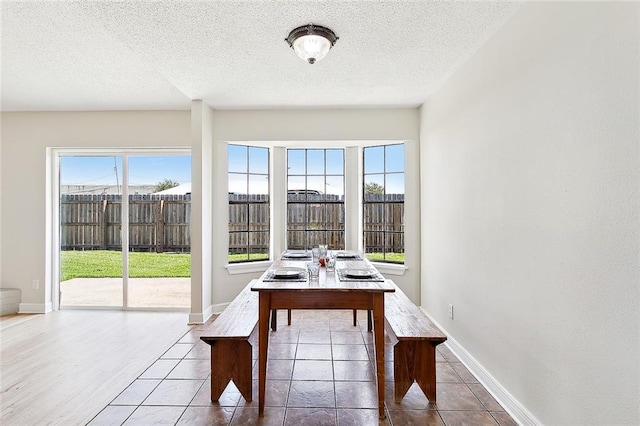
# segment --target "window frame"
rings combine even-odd
[[[367,237],[367,233],[376,233],[382,235],[382,259],[369,259],[378,263],[397,265],[405,265],[406,255],[401,262],[387,259],[387,247],[388,236],[391,235],[395,238],[400,238],[402,242],[402,253],[405,254],[405,242],[404,219],[400,224],[402,231],[387,230],[387,220],[386,216],[390,206],[402,204],[402,217],[404,218],[405,206],[406,184],[406,165],[403,157],[403,166],[402,171],[387,171],[387,151],[389,147],[403,145],[403,156],[406,151],[406,144],[403,142],[371,145],[362,147],[362,196],[361,200],[362,220],[362,231],[361,235],[362,249],[365,257],[369,258],[366,245]],[[381,205],[384,216],[382,222],[383,224],[381,230],[368,230],[365,223],[366,211],[368,205]],[[366,184],[367,186],[367,176],[372,176],[380,174],[383,178],[382,192],[382,201],[372,201],[367,199]],[[395,199],[387,199],[388,176],[397,175],[403,175],[403,186],[402,201]],[[382,171],[366,172],[366,149],[382,148]]]
[[[286,220],[279,219],[287,215],[287,149],[292,148],[302,149],[317,146],[324,149],[337,148],[344,150],[344,169],[345,241],[346,249],[351,250],[363,251],[363,210],[362,206],[363,186],[363,149],[368,146],[405,144],[405,173],[414,173],[418,173],[417,169],[410,167],[411,161],[407,162],[407,155],[416,155],[416,142],[408,140],[317,140],[301,141],[297,140],[279,141],[253,141],[228,141],[227,144],[255,146],[269,148],[270,174],[271,256],[268,261],[259,261],[224,264],[229,275],[259,273],[264,272],[273,262],[274,258],[286,249]],[[372,262],[382,274],[392,276],[403,276],[408,269],[405,256],[405,264],[393,263],[384,263],[373,260]],[[405,184],[405,191],[417,189]],[[418,212],[411,210],[411,218]],[[225,192],[229,189],[226,184]]]
[[[236,193],[229,191],[230,182],[229,178],[227,183],[228,193],[228,209],[231,210],[231,206],[236,206],[243,205],[247,207],[244,215],[246,219],[245,229],[235,230],[231,230],[231,219],[229,216],[227,232],[228,245],[227,254],[227,264],[233,265],[269,261],[271,258],[272,247],[271,230],[271,218],[272,214],[271,195],[271,154],[270,149],[263,146],[249,145],[251,144],[230,143],[229,146],[241,147],[246,148],[246,167],[245,171],[235,171],[229,170],[229,149],[227,156],[227,174],[228,178],[233,175],[246,177],[246,196],[244,200],[240,199],[233,200],[231,195]],[[246,259],[230,260],[231,252],[231,239],[233,234],[246,234]],[[251,230],[251,206],[267,206],[266,210],[267,218],[266,225],[267,229],[263,230]],[[266,149],[266,156],[267,168],[265,173],[251,172],[251,149]],[[251,244],[251,234],[266,234],[267,245],[266,250],[266,256],[251,259],[251,250],[253,246]],[[267,177],[267,194],[250,194],[251,176],[263,177]],[[265,199],[257,199],[256,195],[266,195]],[[241,224],[244,222],[237,222]]]
[[[302,249],[309,249],[313,246],[309,241],[311,232],[323,233],[320,244],[327,244],[329,249],[342,250],[346,245],[346,219],[347,215],[345,199],[346,181],[346,147],[323,147],[299,148],[289,147],[285,149],[286,173],[286,218],[284,223],[285,241],[285,248]],[[304,205],[304,214],[303,229],[297,229],[293,230],[289,228],[290,205]],[[304,151],[304,174],[297,173],[289,174],[289,151]],[[329,200],[326,190],[328,177],[340,177],[342,182],[342,195],[340,200]],[[323,173],[309,173],[308,167],[308,151],[322,151],[323,163]],[[342,163],[340,169],[342,173],[328,173],[327,155],[329,150],[341,151]],[[319,228],[311,228],[309,224],[309,208],[314,205],[322,205],[323,211],[323,226]],[[342,217],[338,222],[343,227],[338,229],[328,228],[329,219],[328,214],[329,210],[328,205],[339,205],[343,207],[337,210],[337,214]],[[303,232],[303,246],[290,247],[290,232]],[[309,188],[309,177],[322,177],[324,192]],[[289,177],[297,177],[303,179],[305,188],[301,189],[289,189]],[[342,234],[339,238],[340,244],[336,246],[330,243],[330,233]],[[313,199],[315,195],[319,199]]]

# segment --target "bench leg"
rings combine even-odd
[[[400,341],[394,347],[394,398],[396,402],[400,402],[415,380],[416,381],[430,402],[436,402],[436,378],[435,347],[430,341]]]
[[[287,316],[288,321],[288,325],[291,326],[292,318],[291,309],[288,309]]]
[[[225,339],[214,342],[211,346],[211,401],[217,401],[228,385],[229,381],[233,380],[241,394],[247,402],[252,402],[252,346],[247,340],[230,340]]]

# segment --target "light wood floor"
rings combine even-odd
[[[0,425],[30,425],[53,424],[68,425],[85,424],[125,388],[188,330],[188,314],[169,312],[135,312],[83,310],[64,310],[41,315],[23,315],[0,317]]]

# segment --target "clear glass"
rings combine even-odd
[[[384,173],[384,146],[375,146],[373,147],[368,147],[364,148],[364,174],[377,173]]]
[[[305,150],[301,149],[287,149],[288,171],[288,175],[304,175],[306,170],[305,167]]]
[[[249,232],[249,240],[250,244],[249,249],[249,260],[269,260],[269,232]]]
[[[325,265],[327,273],[335,272],[335,269],[336,259],[334,255],[329,255],[325,260]]]
[[[365,201],[382,201],[384,197],[385,189],[385,174],[374,174],[370,175],[364,175],[364,197]]]
[[[321,251],[319,247],[315,247],[313,248],[312,249],[312,262],[315,263],[319,263],[320,255],[321,255]]]
[[[297,247],[307,249],[322,244],[330,244],[332,248],[340,249],[344,247],[344,187],[345,183],[344,174],[344,149],[317,149],[313,148],[304,150],[296,149],[287,150],[288,161],[287,190],[287,248]],[[304,230],[304,239],[292,231]]]
[[[229,245],[228,262],[244,262],[254,260],[268,259],[269,247],[269,158],[269,148],[237,145],[229,144],[228,152]]]
[[[387,173],[400,172],[404,172],[405,167],[404,162],[404,154],[405,156],[404,144],[398,144],[386,146],[385,159],[385,170]]]
[[[324,163],[325,165],[324,157],[325,149],[308,149],[307,152],[307,175],[324,175],[325,171]]]
[[[343,201],[344,191],[344,176],[326,176],[325,190],[326,196],[327,201]]]
[[[320,268],[320,264],[316,262],[308,262],[307,265],[307,269],[309,276],[309,280],[318,280],[319,276]]]
[[[191,303],[190,292],[191,287],[190,272],[190,242],[189,227],[184,225],[189,222],[190,189],[180,184],[191,181],[190,155],[163,155],[131,156],[129,158],[129,252],[128,307],[141,308],[189,308]],[[139,188],[138,184],[146,181],[150,183],[156,182],[167,191],[159,192],[154,188],[147,193]]]
[[[397,201],[400,199],[404,200],[405,186],[404,173],[392,173],[386,175],[385,190],[385,197],[387,201]]]
[[[248,169],[247,159],[248,153],[248,148],[245,146],[229,144],[227,149],[228,153],[228,172],[243,173],[247,173]]]
[[[288,201],[306,201],[306,182],[304,176],[288,176]]]
[[[328,256],[327,255],[328,251],[327,250],[327,245],[325,244],[319,244],[319,262],[321,266],[325,266],[326,260]]]
[[[60,224],[60,306],[115,307],[123,307],[123,260],[121,235],[122,167],[122,156],[60,156]]]
[[[269,152],[268,148],[256,147],[249,147],[249,173],[258,174],[268,174],[269,164]]]
[[[248,193],[252,196],[251,201],[256,201],[268,199],[269,189],[269,182],[268,175],[254,175],[252,174],[248,176],[248,188],[249,192]]]
[[[363,209],[364,249],[367,259],[398,263],[404,263],[404,236],[405,160],[405,149],[404,144],[395,144],[364,148],[364,174]]]
[[[311,230],[320,230],[325,229],[326,224],[325,222],[326,218],[325,213],[325,204],[307,204],[307,228]]]
[[[326,175],[344,175],[344,149],[326,149]]]
[[[307,201],[323,201],[324,197],[325,187],[324,176],[307,176]]]
[[[233,173],[228,173],[228,192],[231,194],[247,194],[248,189],[247,174]]]

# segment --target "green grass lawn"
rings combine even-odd
[[[242,261],[246,261],[247,259],[247,254],[245,253],[243,254],[229,254],[228,257],[228,261],[229,263]],[[249,260],[267,260],[270,258],[269,257],[268,253],[252,253],[250,254],[249,255]]]
[[[404,263],[405,259],[405,253],[386,253],[386,257],[383,253],[368,253],[364,256],[371,261],[384,261],[398,263]]]
[[[96,251],[61,251],[61,282],[74,278],[89,278],[122,277],[122,253],[117,251],[94,250]],[[189,253],[163,253],[129,252],[129,276],[134,278],[151,277],[190,277],[191,257]]]
[[[91,278],[122,277],[122,253],[117,251],[93,250],[95,251],[61,251],[61,282],[74,278]],[[129,276],[133,278],[179,277],[190,277],[191,257],[189,253],[165,253],[129,252]],[[387,253],[383,260],[383,253],[370,253],[365,256],[372,261],[384,261],[404,263],[404,253]],[[229,262],[235,262],[246,259],[246,254],[231,254],[227,256]],[[250,259],[268,259],[268,254],[258,254],[251,254]]]

